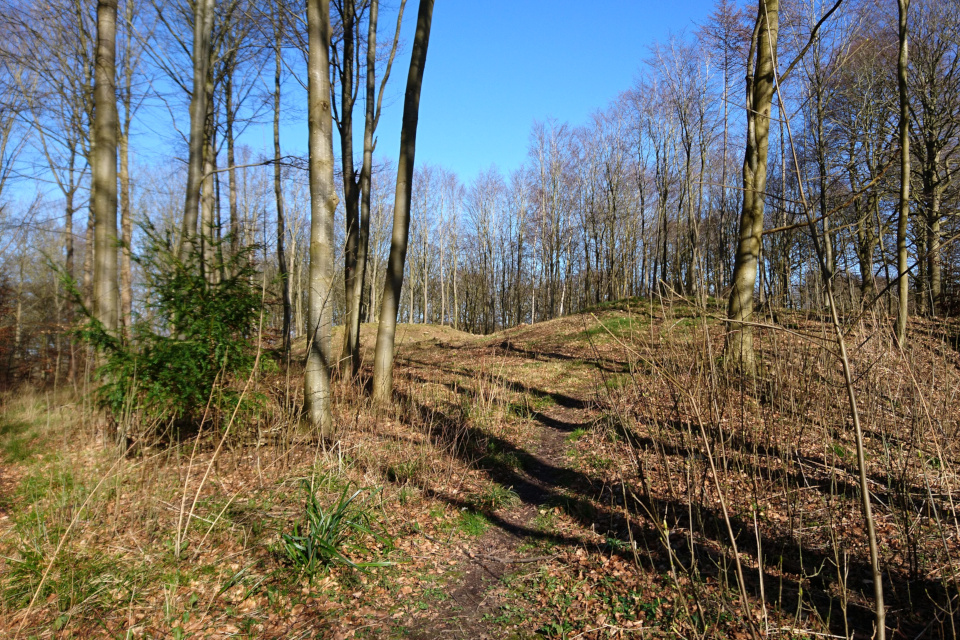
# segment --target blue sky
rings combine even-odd
[[[685,2],[634,0],[436,0],[421,102],[417,147],[417,163],[437,164],[455,172],[466,182],[495,163],[506,174],[524,161],[532,122],[552,118],[574,124],[584,123],[592,112],[603,107],[633,83],[653,41],[666,41],[670,35],[691,31],[713,11],[714,0],[693,0]],[[399,142],[402,99],[418,0],[407,0],[404,34],[408,47],[396,61],[378,133],[377,155],[396,159]],[[393,18],[381,16],[380,40],[389,38]],[[298,135],[296,125],[285,128],[285,147]]]
[[[586,123],[590,113],[602,108],[634,82],[652,44],[692,30],[714,10],[714,0],[692,0],[685,2],[628,0],[437,0],[422,94],[417,145],[417,164],[436,164],[455,172],[466,183],[494,163],[506,174],[524,162],[532,123],[552,118],[575,125]],[[136,119],[131,158],[136,162],[161,162],[185,151],[182,135],[187,126],[185,101],[177,89],[172,89],[171,100],[181,132],[171,129],[167,107],[159,103],[140,111]],[[377,157],[395,160],[398,152],[403,94],[419,0],[408,0],[403,30],[404,47],[395,63],[378,132]],[[285,82],[282,145],[286,153],[306,154],[307,133],[304,88],[292,77]],[[239,142],[249,146],[255,158],[272,155],[272,132],[269,113],[263,112],[260,123],[250,125]],[[379,38],[382,43],[391,38],[398,0],[382,0]],[[38,185],[29,181],[12,187],[10,192],[28,202]],[[362,105],[358,105],[356,144],[362,143]],[[271,90],[272,68],[264,69],[264,91]]]

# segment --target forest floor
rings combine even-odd
[[[821,637],[872,637],[872,587],[857,488],[855,450],[828,332],[818,318],[790,317],[787,332],[764,332],[758,339],[764,364],[756,379],[730,378],[717,372],[725,325],[691,307],[659,307],[637,301],[482,337],[431,325],[402,325],[398,331],[395,407],[377,410],[351,385],[337,384],[338,445],[328,446],[286,417],[283,399],[296,406],[300,372],[266,374],[256,385],[266,407],[261,416],[216,432],[119,457],[86,393],[26,390],[3,396],[0,428],[0,637],[113,638],[396,638]],[[955,621],[960,530],[953,501],[957,480],[960,360],[953,326],[917,324],[916,346],[908,355],[854,334],[873,331],[861,321],[850,335],[868,436],[867,457],[886,574],[889,638],[948,637]],[[326,512],[359,490],[347,513],[369,531],[344,530],[340,548],[360,569],[335,562],[307,575],[289,563],[280,537],[303,519],[308,487]],[[368,353],[375,328],[363,327]]]

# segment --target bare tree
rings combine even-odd
[[[751,374],[756,368],[752,327],[748,323],[752,321],[754,308],[754,292],[757,276],[757,266],[762,240],[766,183],[770,119],[774,85],[774,54],[776,50],[779,21],[779,0],[760,0],[750,50],[746,81],[747,107],[747,137],[743,168],[743,201],[740,220],[740,230],[732,278],[733,287],[729,298],[728,317],[733,323],[727,336],[726,349],[730,364]]]
[[[119,294],[117,278],[117,141],[119,128],[115,83],[117,0],[97,0],[97,44],[94,99],[95,105],[93,158],[91,164],[92,182],[91,209],[95,219],[95,233],[94,312],[97,319],[109,331],[115,331],[119,324]]]
[[[189,110],[190,114],[189,150],[187,180],[180,250],[181,259],[195,250],[195,237],[197,233],[198,213],[203,176],[206,134],[206,126],[210,96],[208,92],[208,78],[211,62],[211,36],[213,28],[215,0],[195,0],[193,16],[193,41],[192,50],[193,76]]]
[[[899,131],[900,143],[900,194],[898,212],[897,243],[898,285],[899,304],[895,332],[896,339],[902,346],[905,342],[909,292],[907,236],[909,217],[910,181],[909,101],[907,79],[908,53],[908,15],[910,0],[898,0],[898,16],[899,22],[898,41],[899,47],[897,72],[900,109]]]
[[[277,259],[280,277],[282,308],[282,346],[284,354],[288,354],[290,349],[290,327],[291,315],[290,284],[284,245],[286,233],[281,160],[280,131],[281,96],[283,61],[282,51],[283,33],[283,18],[279,7],[274,7],[271,12],[274,40],[274,81],[273,104],[274,108],[273,127],[273,139],[274,155],[273,168],[274,188],[277,218]]]
[[[960,39],[960,11],[956,3],[928,1],[914,3],[911,24],[914,41],[910,57],[910,87],[913,140],[911,144],[917,165],[920,213],[916,230],[919,261],[917,279],[917,306],[921,313],[936,315],[943,310],[942,244],[944,211],[942,206],[945,195],[960,168],[957,157],[960,153],[957,137],[960,130],[960,117],[958,113],[958,93],[960,89],[960,56],[956,47]]]
[[[305,408],[307,417],[313,427],[318,429],[322,437],[329,438],[333,435],[330,377],[334,266],[333,259],[334,229],[334,215],[338,200],[334,180],[334,161],[332,141],[332,114],[330,96],[329,65],[330,35],[329,5],[327,0],[307,0],[308,58],[308,95],[309,163],[311,203],[310,263],[308,285],[308,350],[305,371]]]
[[[375,351],[373,397],[376,402],[387,403],[392,399],[395,335],[400,295],[402,286],[410,220],[411,189],[413,178],[420,95],[428,47],[434,0],[420,0],[417,23],[405,93],[399,157],[395,195],[393,228],[386,280],[384,287]]]
[[[378,93],[376,79],[377,54],[378,0],[370,0],[366,48],[365,115],[362,162],[359,174],[359,185],[353,168],[352,134],[345,125],[352,120],[352,112],[348,117],[347,110],[353,108],[354,96],[345,88],[352,85],[352,78],[348,83],[346,75],[354,75],[353,64],[348,65],[347,60],[356,60],[355,77],[360,77],[360,56],[355,53],[347,56],[347,34],[344,28],[344,56],[340,74],[342,87],[341,108],[342,114],[338,124],[341,134],[347,240],[345,251],[345,279],[347,311],[341,365],[344,374],[357,375],[360,365],[360,353],[359,334],[363,293],[366,286],[367,264],[369,249],[371,185],[373,154],[376,142],[374,136],[380,118],[384,89],[389,78],[398,46],[400,31],[406,0],[400,0],[395,33]],[[356,20],[355,0],[344,0],[343,17],[345,23]],[[351,35],[349,40],[351,44],[358,39]]]
[[[120,262],[120,282],[121,316],[125,331],[129,331],[132,320],[132,311],[133,291],[131,257],[132,235],[131,185],[129,165],[129,145],[133,115],[135,110],[133,81],[139,62],[142,49],[134,40],[133,36],[137,4],[135,0],[128,0],[124,3],[123,24],[123,39],[121,72],[122,82],[118,93],[123,109],[123,116],[120,123],[118,152],[119,158],[121,251]]]

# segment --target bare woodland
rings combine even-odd
[[[710,637],[957,638],[960,613],[958,482],[960,405],[960,4],[953,0],[717,1],[712,13],[650,46],[632,84],[583,122],[532,121],[524,163],[463,177],[416,154],[422,86],[430,81],[434,1],[57,0],[41,4],[0,2],[0,635],[14,637]],[[380,116],[392,106],[403,111],[399,130],[387,130]],[[399,155],[388,158],[377,142],[400,138]]]

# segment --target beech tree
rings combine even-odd
[[[909,220],[910,196],[910,146],[909,123],[909,100],[907,79],[908,55],[908,15],[910,0],[898,0],[898,56],[897,71],[899,102],[900,188],[896,244],[898,275],[898,303],[895,336],[900,346],[905,343],[909,296],[907,236]]]
[[[960,58],[956,50],[960,35],[960,8],[955,3],[914,0],[912,15],[914,41],[910,57],[908,85],[911,108],[911,147],[915,156],[919,191],[917,199],[919,206],[915,237],[918,261],[916,277],[917,306],[919,311],[935,316],[943,311],[942,251],[944,212],[943,201],[957,174],[960,149],[956,143],[960,125]]]
[[[95,104],[93,159],[91,165],[92,180],[91,213],[95,219],[95,233],[94,312],[97,319],[109,332],[118,329],[120,318],[117,261],[118,250],[117,231],[117,143],[119,124],[116,100],[115,75],[117,0],[97,0],[97,44],[94,100]]]
[[[273,178],[277,223],[277,262],[280,275],[282,310],[282,347],[284,354],[289,354],[290,345],[291,302],[290,284],[285,247],[286,234],[285,209],[282,177],[280,131],[281,97],[283,66],[282,46],[284,35],[284,18],[280,7],[272,6],[270,15],[273,31],[274,75],[273,108]],[[233,203],[233,180],[231,180],[231,223],[235,225],[235,215]],[[234,241],[238,242],[239,238],[235,236]]]
[[[360,365],[360,351],[359,334],[363,293],[367,278],[370,226],[371,177],[376,131],[380,117],[384,92],[398,47],[400,31],[406,0],[401,0],[398,12],[396,28],[378,92],[377,85],[377,35],[379,12],[379,0],[370,0],[367,15],[367,31],[365,65],[364,124],[362,160],[359,175],[355,169],[353,158],[353,111],[359,87],[354,87],[354,79],[361,78],[360,33],[362,6],[355,0],[343,0],[337,4],[343,26],[342,53],[337,60],[336,67],[341,89],[339,105],[339,116],[335,120],[340,135],[346,234],[344,270],[345,304],[345,327],[340,365],[343,375],[357,376]],[[336,105],[336,93],[331,97]]]
[[[727,335],[726,350],[730,363],[747,373],[753,373],[756,367],[752,327],[754,307],[754,292],[757,276],[757,265],[762,241],[771,107],[774,90],[774,62],[779,24],[779,0],[760,0],[750,47],[746,80],[747,110],[747,138],[742,171],[743,199],[740,220],[740,228],[732,276],[732,289],[729,300],[728,317],[731,322]]]
[[[209,100],[208,78],[211,62],[211,36],[213,28],[215,0],[196,0],[193,6],[193,40],[191,57],[193,65],[192,88],[190,95],[190,109],[189,151],[180,253],[182,259],[195,249],[195,237],[198,231],[198,216],[202,183],[204,175],[204,163],[207,115]]]
[[[420,0],[416,29],[405,93],[394,205],[393,229],[385,283],[383,292],[374,358],[373,398],[376,402],[389,403],[392,397],[395,336],[405,262],[410,221],[411,190],[413,179],[416,138],[419,110],[419,103],[431,27],[434,0]]]
[[[328,1],[324,0],[307,0],[308,58],[308,110],[310,199],[311,207],[310,262],[308,284],[308,347],[305,371],[305,411],[310,424],[319,431],[322,437],[329,438],[333,435],[330,387],[333,274],[334,215],[338,200],[335,188],[329,70],[329,56],[331,36]]]

